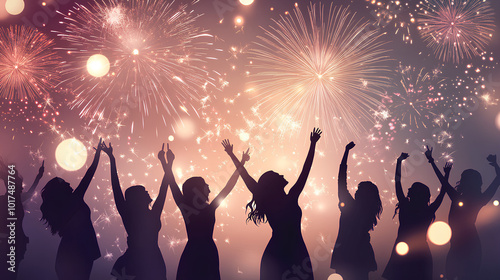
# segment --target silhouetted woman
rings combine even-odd
[[[331,267],[346,280],[368,280],[369,272],[377,270],[377,266],[373,249],[370,243],[370,236],[369,231],[374,229],[377,224],[377,220],[382,212],[382,205],[377,186],[369,181],[365,181],[358,184],[354,199],[349,192],[347,186],[347,162],[349,151],[356,145],[351,141],[346,147],[339,170],[338,181],[338,186],[339,208],[341,212],[338,235],[332,255]]]
[[[158,196],[150,210],[149,206],[152,200],[144,187],[139,185],[130,187],[125,191],[125,196],[123,195],[118,176],[115,158],[113,154],[113,149],[111,143],[107,146],[103,143],[102,150],[109,156],[111,167],[111,180],[115,203],[128,235],[127,240],[128,247],[126,251],[115,263],[111,274],[119,279],[152,280],[166,280],[166,266],[161,252],[158,245],[158,235],[161,228],[161,215],[166,197],[168,185],[165,174],[163,177]],[[162,164],[165,165],[165,153],[162,146],[162,150],[158,153],[158,157]]]
[[[1,221],[0,238],[0,278],[5,280],[16,279],[19,271],[19,267],[21,262],[24,258],[29,240],[23,229],[23,222],[25,213],[24,204],[27,200],[31,199],[38,184],[44,172],[44,161],[32,185],[28,191],[23,193],[23,179],[14,165],[10,165],[10,169],[0,157],[0,180],[4,181],[6,188],[6,194],[0,196],[0,217]],[[9,243],[10,228],[6,226],[10,222],[7,217],[16,218],[15,223],[15,244]],[[10,261],[10,257],[6,255],[10,253],[10,249],[11,245],[15,245],[15,264],[13,268],[7,261]],[[8,211],[9,207],[14,209],[13,215]],[[8,206],[10,201],[14,203],[14,207]]]
[[[175,158],[173,152],[168,148],[167,154],[168,164],[163,165],[165,169],[174,199],[183,216],[188,236],[188,240],[180,259],[176,279],[179,280],[220,280],[219,261],[218,251],[216,245],[213,240],[213,236],[215,221],[215,212],[222,202],[233,189],[239,177],[238,171],[235,171],[224,188],[211,203],[208,203],[210,190],[203,178],[199,177],[193,177],[188,179],[183,185],[183,192],[181,192],[175,180],[172,170],[172,164]],[[248,151],[242,155],[242,163],[250,159]]]
[[[399,209],[399,221],[400,223],[397,236],[390,259],[382,276],[387,279],[392,280],[432,280],[433,266],[432,256],[426,238],[428,228],[435,217],[435,213],[441,204],[445,193],[444,188],[442,188],[438,196],[433,203],[429,205],[431,195],[428,187],[422,183],[416,182],[409,188],[407,197],[404,195],[401,182],[401,165],[402,161],[408,158],[408,154],[402,153],[397,162],[395,178],[396,194],[398,201],[397,212]],[[409,249],[406,254],[396,251],[397,245],[401,242],[405,242]]]
[[[98,165],[101,149],[101,140],[100,140],[92,163],[77,188],[73,191],[69,183],[58,177],[51,179],[45,186],[41,194],[43,202],[40,208],[42,213],[42,220],[46,221],[52,233],[61,235],[61,241],[57,253],[55,266],[58,279],[63,280],[88,280],[92,271],[93,262],[101,256],[96,236],[91,219],[91,213],[90,209],[84,200],[84,196],[90,184]]]
[[[292,279],[296,277],[309,280],[314,279],[310,258],[301,233],[301,222],[302,212],[297,200],[304,189],[313,161],[316,144],[322,133],[320,129],[314,129],[310,136],[311,145],[301,173],[297,181],[287,194],[284,189],[288,183],[284,178],[284,176],[272,171],[265,172],[257,182],[251,177],[230,149],[225,149],[238,169],[247,187],[253,193],[253,199],[246,205],[250,210],[247,221],[250,220],[257,224],[268,221],[272,229],[272,236],[262,256],[260,271],[260,280]]]
[[[455,190],[448,182],[448,177],[444,177],[436,166],[432,157],[432,149],[427,148],[426,155],[452,202],[449,214],[448,221],[452,231],[452,236],[450,242],[450,248],[446,262],[446,279],[471,280],[478,279],[481,262],[482,252],[480,240],[475,224],[479,212],[493,197],[500,184],[500,169],[496,159],[496,155],[489,155],[487,159],[490,165],[494,166],[496,173],[496,177],[484,193],[481,193],[482,179],[481,175],[478,171],[471,169],[464,170],[458,185]]]

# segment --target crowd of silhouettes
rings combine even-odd
[[[164,172],[157,197],[154,203],[144,186],[138,185],[122,190],[111,143],[107,145],[100,139],[95,149],[95,158],[75,190],[64,179],[56,177],[48,181],[42,190],[41,219],[53,233],[61,237],[55,261],[55,271],[59,280],[89,280],[95,259],[101,256],[89,208],[84,198],[98,167],[101,151],[109,156],[112,189],[116,206],[127,234],[127,251],[115,261],[110,273],[117,279],[154,280],[167,280],[167,270],[158,242],[158,235],[162,225],[161,218],[169,185],[174,200],[183,217],[188,238],[177,268],[176,280],[221,280],[218,250],[213,238],[217,209],[231,192],[241,176],[253,199],[246,205],[248,215],[247,220],[256,224],[269,223],[273,233],[262,255],[260,266],[260,280],[300,279],[314,280],[313,266],[301,230],[302,211],[298,201],[307,181],[313,162],[316,146],[323,132],[316,128],[309,135],[310,145],[302,170],[293,186],[286,193],[287,179],[273,171],[264,172],[256,182],[243,165],[250,160],[249,149],[238,159],[229,140],[223,140],[222,146],[234,164],[235,170],[225,186],[213,200],[209,201],[210,187],[201,176],[189,178],[179,188],[172,170],[175,156],[168,143],[157,154]],[[393,218],[398,215],[399,227],[390,258],[381,276],[389,280],[433,280],[433,260],[427,240],[427,232],[446,193],[452,201],[448,220],[453,233],[446,261],[446,280],[478,280],[482,254],[480,240],[475,224],[479,212],[493,197],[500,184],[500,168],[494,155],[489,155],[486,160],[495,168],[496,176],[485,192],[481,192],[482,178],[478,171],[471,169],[464,170],[455,189],[449,182],[452,165],[449,161],[440,172],[432,156],[432,148],[428,147],[424,153],[440,182],[440,193],[431,204],[431,190],[422,182],[414,182],[405,195],[402,184],[401,165],[410,156],[403,152],[396,161],[395,182],[395,194],[398,201]],[[377,225],[383,209],[378,187],[370,181],[360,181],[353,197],[347,184],[347,164],[350,150],[356,146],[351,141],[345,148],[338,174],[338,204],[340,215],[337,239],[333,248],[330,267],[345,280],[368,280],[369,273],[378,269],[370,235]],[[15,215],[17,219],[15,272],[10,271],[7,257],[9,228],[3,225],[0,230],[0,279],[16,280],[29,240],[23,230],[24,202],[31,199],[44,172],[43,162],[30,189],[23,193],[22,178],[16,169],[7,165],[0,157],[0,178],[4,181],[7,193],[0,196],[0,205],[8,205],[9,189],[15,198]],[[402,242],[411,249],[403,255],[397,248]],[[2,208],[2,222],[7,221],[7,213]]]

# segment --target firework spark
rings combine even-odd
[[[419,29],[422,36],[428,47],[434,50],[435,56],[445,62],[459,63],[463,59],[480,55],[490,41],[495,28],[493,10],[488,2],[481,0],[432,0],[429,4],[419,15]]]
[[[382,89],[388,82],[385,75],[388,71],[385,66],[387,52],[383,47],[384,43],[380,39],[380,34],[376,31],[367,31],[368,22],[357,20],[348,8],[339,8],[332,5],[325,11],[324,6],[311,5],[305,17],[297,5],[293,13],[274,22],[274,25],[264,30],[265,35],[261,37],[255,48],[249,51],[252,59],[251,63],[256,73],[253,78],[254,86],[252,90],[256,92],[259,99],[259,109],[268,116],[269,121],[279,123],[284,120],[281,125],[296,124],[311,126],[319,125],[329,131],[334,140],[345,140],[347,130],[357,136],[364,129],[364,121],[372,121],[370,111],[377,107]]]
[[[440,70],[435,70],[431,72],[427,72],[425,68],[418,70],[414,67],[410,66],[400,66],[398,71],[401,76],[401,78],[395,86],[394,92],[386,96],[385,101],[386,105],[392,113],[392,116],[399,121],[401,125],[410,129],[427,128],[434,120],[436,104],[443,99],[442,94],[438,87],[443,85],[444,80],[439,78]]]
[[[12,26],[8,28],[0,28],[0,93],[1,97],[6,99],[29,100],[37,99],[41,96],[48,93],[54,86],[57,82],[58,76],[58,57],[53,50],[54,42],[38,31],[24,26]]]
[[[168,116],[172,116],[174,120],[182,114],[196,114],[196,106],[191,104],[199,99],[199,94],[215,84],[211,71],[206,70],[208,61],[213,58],[207,55],[212,50],[211,35],[194,25],[199,16],[189,9],[187,4],[178,5],[174,2],[133,0],[124,2],[112,0],[102,0],[87,7],[79,4],[63,20],[64,31],[57,34],[71,45],[65,49],[69,56],[64,73],[66,82],[75,87],[76,97],[71,107],[80,109],[80,115],[95,120],[126,118],[138,111],[143,128],[147,117],[153,114],[158,115],[166,126]],[[102,54],[110,60],[110,72],[99,79],[94,77],[85,71],[87,61],[93,54]],[[132,126],[136,118],[132,118]]]

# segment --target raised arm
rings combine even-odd
[[[121,188],[117,171],[116,163],[115,158],[113,154],[113,149],[111,143],[109,143],[109,147],[105,145],[105,143],[101,144],[103,145],[102,149],[108,156],[110,161],[111,181],[112,187],[115,203],[118,211],[121,215],[124,213],[125,209],[125,199]]]
[[[446,188],[442,186],[441,186],[439,195],[437,197],[434,201],[430,206],[431,210],[435,213],[440,206],[443,200],[444,196],[446,192]],[[451,170],[453,165],[451,162],[447,162],[444,167],[443,169],[445,173],[444,178],[445,176],[446,181],[448,181]]]
[[[44,161],[43,161],[38,173],[32,185],[29,190],[21,195],[21,201],[24,202],[32,198],[33,195],[37,186],[38,186],[39,182],[42,177],[44,173]]]
[[[184,202],[184,197],[177,184],[172,170],[173,162],[175,158],[175,156],[169,147],[169,144],[167,144],[167,157],[168,163],[166,162],[162,162],[162,163],[168,184],[170,184],[172,194],[175,202],[178,207],[180,207]]]
[[[239,171],[235,170],[224,188],[211,203],[210,205],[214,210],[218,208],[222,202],[229,194],[233,189],[239,177]],[[241,163],[242,167],[250,158],[249,153],[249,149],[247,149],[247,151],[243,153]]]
[[[459,195],[457,191],[449,184],[448,180],[449,176],[449,171],[447,175],[446,172],[446,168],[445,171],[445,176],[443,176],[439,169],[436,165],[432,156],[432,154],[433,148],[429,148],[427,145],[426,148],[425,155],[432,167],[442,186],[442,188],[448,195],[452,201],[453,201],[458,198]],[[451,171],[451,166],[449,170]]]
[[[351,142],[346,145],[343,157],[339,168],[338,179],[338,191],[339,203],[348,203],[353,201],[354,199],[350,193],[349,193],[347,185],[347,162],[350,150],[354,148],[355,146],[355,142]]]
[[[257,183],[249,174],[246,169],[237,158],[234,154],[233,151],[233,146],[228,139],[222,140],[222,144],[225,150],[232,160],[236,168],[246,185],[250,192],[255,193],[257,189]]]
[[[483,204],[487,203],[492,199],[500,185],[500,168],[497,162],[496,155],[488,155],[487,159],[490,165],[491,165],[495,168],[496,176],[492,183],[489,186],[483,194],[482,196]]]
[[[162,166],[164,171],[164,175],[161,183],[159,193],[152,207],[153,214],[157,215],[158,217],[161,216],[161,215],[164,205],[166,198],[168,186],[167,172],[165,170],[169,170],[168,165],[166,161],[165,162],[165,157],[164,144],[163,144],[161,149],[158,154],[158,158],[162,164]],[[169,160],[170,164],[173,162],[173,158]],[[167,143],[167,148],[170,152],[169,148],[169,145]],[[170,154],[173,155],[173,153]]]
[[[311,132],[310,137],[310,142],[311,140],[309,151],[307,156],[302,170],[296,183],[292,187],[288,195],[298,200],[299,197],[304,188],[309,174],[311,169],[314,157],[315,152],[316,144],[319,140],[321,136],[322,132],[319,128],[314,128],[313,132]]]
[[[401,167],[402,161],[408,158],[410,156],[406,153],[401,153],[401,154],[397,160],[396,170],[395,177],[395,182],[396,196],[398,200],[400,203],[407,200],[406,199],[406,198],[403,191],[401,181]]]
[[[94,148],[96,152],[92,163],[76,189],[75,188],[74,195],[77,197],[83,199],[86,192],[94,175],[98,165],[100,157],[100,153],[102,149],[102,138],[101,138],[98,143],[97,148]]]

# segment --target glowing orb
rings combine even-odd
[[[188,139],[194,136],[196,129],[194,122],[189,119],[186,118],[181,120],[178,124],[176,128],[176,135],[183,139]]]
[[[134,49],[133,52],[134,55],[138,55],[139,54],[139,50],[138,49]]]
[[[463,206],[463,202],[460,201],[458,204],[458,206],[462,207]]]
[[[497,128],[500,129],[500,113],[499,113],[496,118],[496,122],[495,120]]]
[[[250,138],[250,137],[249,133],[243,131],[239,133],[239,137],[241,141],[245,142],[249,140]]]
[[[242,25],[244,21],[243,17],[239,16],[237,16],[234,21],[236,25]]]
[[[251,5],[254,1],[255,0],[239,0],[241,4],[247,6],[247,5]]]
[[[343,280],[343,278],[340,274],[334,273],[335,274],[331,274],[328,278],[327,280]]]
[[[25,6],[25,4],[23,0],[7,0],[5,4],[5,8],[8,13],[12,15],[18,15],[24,10]]]
[[[58,146],[56,150],[56,160],[59,165],[64,169],[68,171],[74,171],[80,169],[85,164],[87,157],[87,151],[85,146],[79,141],[73,138],[74,139],[68,139],[61,142]]]
[[[171,135],[168,137],[168,141],[172,142],[173,140],[174,142],[174,137],[175,136]]]
[[[399,242],[396,246],[396,252],[400,255],[406,255],[409,251],[409,246],[404,242]]]
[[[451,229],[448,224],[442,221],[437,221],[432,224],[429,228],[427,234],[429,239],[433,244],[438,245],[440,246],[445,244],[448,243],[451,238],[452,233]]]
[[[493,203],[494,206],[499,206],[500,202],[497,200],[496,199]]]
[[[108,59],[103,55],[99,54],[95,54],[90,57],[87,62],[87,70],[89,74],[95,77],[101,77],[105,75],[109,72],[110,68],[110,63]]]

